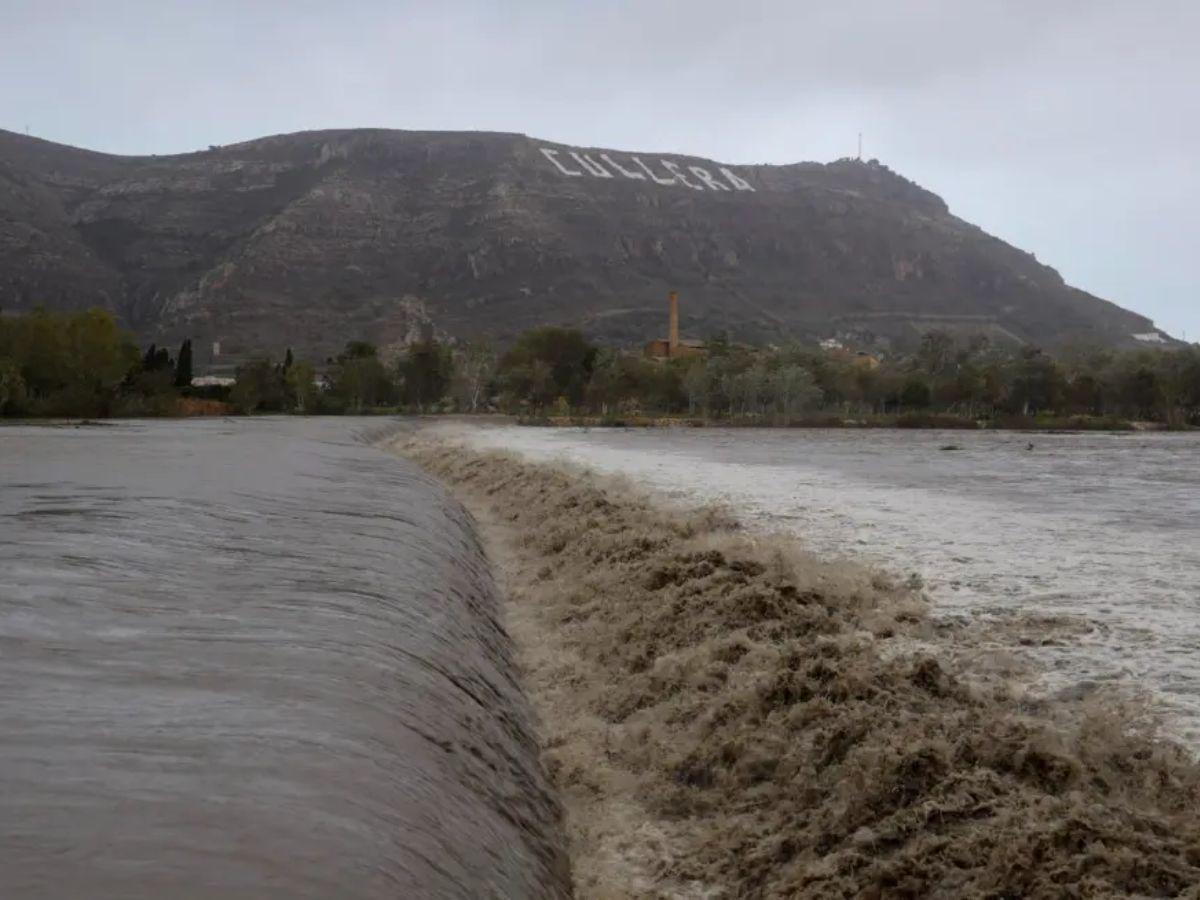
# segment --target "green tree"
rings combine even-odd
[[[1080,372],[1071,377],[1066,384],[1063,399],[1065,406],[1070,412],[1091,415],[1103,415],[1106,405],[1105,385],[1099,376],[1090,372]]]
[[[85,383],[99,394],[109,395],[122,383],[136,363],[136,350],[128,337],[119,329],[113,316],[106,310],[95,308],[67,317],[67,342],[70,371],[73,380]]]
[[[246,414],[257,412],[279,412],[285,409],[287,396],[281,367],[274,364],[269,357],[255,357],[236,369],[236,380],[230,394],[230,401],[239,412]]]
[[[742,370],[731,377],[728,392],[734,404],[735,414],[748,417],[760,416],[771,399],[769,393],[770,384],[765,366],[759,362]]]
[[[600,348],[595,357],[586,393],[587,404],[591,409],[606,413],[615,411],[631,414],[650,412],[665,413],[681,411],[685,406],[685,390],[683,382],[690,361],[679,359],[669,361],[649,360],[640,355],[621,352],[610,348]]]
[[[174,386],[178,388],[185,388],[190,386],[193,378],[193,359],[192,342],[190,338],[184,340],[180,347],[175,368]]]
[[[926,409],[932,401],[932,394],[929,384],[922,378],[915,375],[906,380],[900,390],[899,401],[902,406],[913,409]]]
[[[26,397],[25,384],[16,360],[6,357],[0,357],[0,415],[10,415],[19,414],[24,411]]]
[[[19,349],[17,357],[25,384],[31,398],[44,400],[67,386],[72,368],[64,318],[38,309],[17,324]]]
[[[377,351],[375,346],[369,342],[357,340],[348,341],[343,351],[338,357],[338,361],[342,362],[353,359],[370,358],[377,356]]]
[[[730,349],[718,355],[710,355],[706,363],[705,369],[708,380],[706,392],[707,401],[706,414],[717,417],[735,414],[735,398],[733,388],[734,379],[742,367],[741,361]]]
[[[707,411],[710,378],[705,360],[696,360],[687,366],[682,380],[687,399],[689,415],[695,415],[701,411]]]
[[[167,349],[157,347],[156,343],[151,343],[143,357],[141,366],[143,371],[147,372],[168,371],[174,369],[174,362],[171,358]]]
[[[510,399],[526,401],[539,408],[546,406],[562,395],[572,407],[582,402],[598,349],[585,339],[579,330],[548,326],[523,332],[514,345],[501,359],[499,373],[502,384]]]
[[[1027,414],[1043,411],[1053,411],[1059,408],[1063,401],[1066,384],[1062,369],[1055,360],[1037,348],[1023,348],[1012,378],[1009,393],[1009,401],[1012,411]]]
[[[1118,372],[1117,393],[1124,411],[1128,414],[1141,419],[1152,419],[1162,406],[1163,392],[1159,372],[1145,357],[1128,359]]]
[[[821,400],[821,392],[810,370],[802,366],[793,364],[778,368],[771,376],[771,391],[778,412],[786,422],[795,415],[816,405]]]
[[[75,313],[59,314],[38,310],[28,315],[0,320],[0,356],[11,362],[6,366],[9,398],[5,406],[37,415],[109,415],[121,387],[137,364],[137,349],[108,311],[98,308]]]
[[[629,358],[635,373],[638,392],[643,399],[644,408],[659,413],[671,413],[682,412],[688,403],[683,381],[684,376],[688,369],[688,359],[673,359],[663,364],[640,357]]]
[[[924,372],[932,377],[936,377],[948,368],[953,358],[954,341],[950,334],[942,330],[932,330],[925,333],[922,338],[918,358]]]
[[[526,403],[538,410],[546,408],[555,402],[559,396],[550,365],[543,360],[535,359],[526,363],[511,365],[501,370],[499,377],[503,399],[506,406],[512,408]]]
[[[450,386],[454,375],[454,362],[450,348],[440,344],[434,338],[411,345],[398,362],[398,372],[402,385],[402,395],[405,403],[416,406],[423,411],[442,400]]]
[[[1200,345],[1193,345],[1177,352],[1172,363],[1172,378],[1176,383],[1175,392],[1178,399],[1179,409],[1186,420],[1200,425]]]
[[[636,390],[627,377],[627,369],[622,363],[622,355],[612,347],[599,348],[593,362],[592,370],[586,392],[586,399],[589,406],[604,415],[619,408],[622,399]]]
[[[486,341],[474,341],[467,344],[454,365],[452,392],[459,409],[475,413],[487,399],[496,370],[497,357],[494,348]]]
[[[332,373],[332,383],[329,393],[349,412],[358,413],[370,408],[391,402],[395,396],[395,385],[386,368],[377,356],[376,348],[368,342],[350,341],[339,356]]]
[[[294,411],[301,414],[311,414],[316,410],[318,388],[315,382],[315,370],[309,363],[293,361],[292,365],[285,367],[284,377],[290,404]]]

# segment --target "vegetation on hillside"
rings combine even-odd
[[[943,199],[875,161],[855,159],[738,171],[758,191],[716,194],[627,180],[605,160],[594,157],[615,178],[565,177],[521,135],[353,130],[277,135],[191,155],[118,158],[0,131],[0,165],[7,175],[0,196],[0,302],[24,306],[38,290],[64,309],[104,293],[116,309],[136,312],[147,329],[180,334],[189,320],[237,321],[225,345],[297,350],[297,358],[319,362],[345,340],[422,325],[435,307],[439,326],[487,334],[509,333],[513,322],[554,322],[569,311],[588,311],[590,333],[615,346],[641,343],[671,289],[684,290],[685,323],[704,334],[726,327],[753,343],[777,342],[789,332],[813,341],[834,318],[897,340],[909,334],[912,323],[958,317],[957,328],[973,321],[1051,347],[1080,332],[1110,345],[1155,328],[1150,320],[1064,284],[1058,272],[951,213]],[[502,169],[522,190],[480,191]],[[267,256],[272,260],[269,290],[261,267],[242,263]],[[435,294],[407,295],[437,272]],[[652,155],[638,158],[657,174],[672,178]],[[204,272],[222,289],[196,291]],[[637,168],[631,156],[617,152],[615,162]],[[386,311],[377,306],[380,297],[396,298]],[[690,159],[718,177],[716,165]],[[197,179],[206,185],[203,203],[196,195]],[[102,242],[91,232],[103,221]]]

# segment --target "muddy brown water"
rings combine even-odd
[[[278,420],[126,424],[97,428],[0,428],[0,897],[363,897],[556,897],[568,892],[556,808],[538,764],[528,708],[514,677],[487,566],[461,509],[418,469],[367,446],[356,432],[379,422]]]
[[[625,477],[693,504],[717,501],[752,528],[793,533],[824,558],[847,556],[905,577],[920,575],[940,617],[996,626],[992,650],[1028,657],[1041,673],[1038,690],[1076,698],[1116,690],[1149,694],[1163,712],[1167,731],[1200,753],[1200,435],[1193,433],[1129,434],[745,429],[557,429],[459,426],[458,436],[476,446],[517,451],[536,461],[564,460]]]

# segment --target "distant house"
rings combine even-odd
[[[705,342],[697,340],[679,339],[673,351],[669,340],[660,338],[648,342],[645,346],[645,355],[650,358],[663,359],[703,355],[707,353],[707,346]]]
[[[668,339],[662,338],[649,341],[645,346],[645,355],[652,358],[668,358],[670,355],[670,343]]]
[[[235,377],[208,375],[192,377],[191,386],[196,387],[228,387],[233,386],[236,382]]]

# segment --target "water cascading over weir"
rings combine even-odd
[[[0,898],[556,898],[570,895],[557,806],[538,760],[529,709],[515,677],[489,570],[466,514],[436,483],[412,466],[356,441],[347,423],[293,419],[126,424],[102,429],[10,428],[0,451],[0,720]]]

